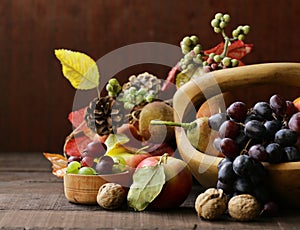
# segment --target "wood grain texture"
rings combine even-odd
[[[40,168],[46,168],[50,165],[41,153],[12,153],[0,153],[0,166],[1,170],[0,177],[0,229],[111,229],[142,230],[165,229],[181,230],[186,229],[260,229],[264,230],[275,229],[299,229],[300,225],[299,218],[300,214],[299,210],[290,210],[282,209],[277,217],[260,218],[252,222],[243,223],[232,221],[225,215],[218,221],[205,221],[200,219],[196,214],[194,207],[194,202],[198,194],[203,190],[198,184],[194,184],[193,188],[189,196],[182,206],[174,210],[164,211],[149,211],[137,212],[130,210],[123,209],[114,211],[106,211],[97,205],[83,205],[70,203],[65,197],[63,191],[63,181],[52,175],[50,170],[41,172]],[[13,171],[5,162],[19,162],[25,158],[27,162],[31,161],[31,165],[17,164]],[[41,165],[37,169],[35,165]]]
[[[221,38],[214,34],[210,25],[210,21],[216,12],[228,12],[232,18],[231,28],[243,23],[251,25],[252,30],[246,41],[255,45],[252,54],[243,59],[246,64],[269,62],[287,61],[298,62],[300,58],[299,32],[298,27],[300,20],[297,14],[300,10],[300,2],[296,0],[279,0],[275,2],[271,0],[229,0],[217,1],[203,0],[199,1],[193,0],[182,1],[178,0],[155,1],[133,0],[88,0],[84,1],[70,0],[1,0],[0,7],[0,67],[1,71],[0,84],[1,97],[0,102],[0,126],[2,130],[0,136],[0,151],[38,151],[61,152],[64,138],[71,130],[71,126],[67,120],[67,115],[72,109],[75,91],[62,75],[60,64],[54,57],[53,50],[57,48],[65,48],[84,52],[97,59],[118,48],[140,42],[162,42],[175,45],[187,34],[199,34],[203,46],[206,50],[217,44]],[[157,74],[160,78],[165,78],[169,67],[157,65],[145,65],[131,67],[120,72],[116,75],[121,81],[125,81],[129,75],[147,71]]]

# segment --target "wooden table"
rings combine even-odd
[[[175,210],[160,212],[148,211],[140,212],[136,212],[128,210],[110,211],[106,211],[97,205],[83,205],[73,204],[67,201],[64,195],[63,188],[63,181],[52,175],[50,162],[40,153],[0,153],[0,229],[300,229],[300,211],[296,210],[282,210],[278,217],[260,218],[252,222],[243,223],[232,221],[226,216],[218,221],[205,221],[198,218],[194,209],[194,202],[195,198],[201,191],[201,187],[195,183],[191,194],[181,207]]]

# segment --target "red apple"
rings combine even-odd
[[[162,162],[164,169],[166,180],[164,185],[160,193],[148,207],[154,210],[159,210],[175,208],[179,207],[186,199],[190,192],[192,187],[192,175],[185,162],[177,158],[168,156],[166,162]],[[137,166],[137,170],[142,167],[147,166],[153,166],[157,165],[160,160],[160,156],[154,156],[145,159]]]
[[[160,144],[149,144],[149,148],[146,150],[153,156],[161,156],[166,153],[170,156],[174,156],[174,152],[175,152],[174,148],[168,143],[166,142],[164,142]]]

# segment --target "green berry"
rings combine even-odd
[[[222,61],[222,64],[227,67],[229,67],[231,64],[231,58],[227,57],[224,57]]]
[[[215,55],[213,58],[216,63],[222,62],[221,61],[222,59],[220,55]]]
[[[227,26],[227,23],[223,21],[221,21],[219,25],[220,28],[223,29]]]
[[[239,62],[237,59],[232,59],[231,62],[232,66],[234,67],[238,66]]]
[[[187,67],[188,70],[190,70],[194,69],[194,64],[189,64]]]
[[[190,38],[191,42],[192,40],[193,45],[197,45],[199,41],[199,39],[196,35],[192,35]]]
[[[146,94],[148,92],[143,88],[142,88],[137,91],[137,95],[141,95],[142,96]]]
[[[134,95],[135,95],[136,91],[137,91],[136,87],[130,87],[129,92],[129,94]]]
[[[231,19],[229,14],[225,14],[223,15],[223,19],[226,23],[230,22]]]
[[[115,78],[113,78],[109,80],[108,84],[113,85],[111,86],[119,85],[119,83],[117,79]]]
[[[220,28],[216,27],[215,26],[214,30],[216,33],[220,33],[222,30]]]
[[[198,56],[197,54],[195,58],[193,58],[193,61],[197,64],[201,64],[202,60],[202,57],[199,53]]]
[[[129,110],[133,109],[134,106],[135,105],[129,102],[125,102],[124,104],[124,108],[127,110]]]
[[[195,54],[196,55],[200,54],[201,50],[201,47],[197,45],[198,46],[195,46],[193,50]]]
[[[244,27],[243,25],[243,32],[246,36],[250,31],[250,26],[249,25],[245,25]]]
[[[207,61],[204,61],[203,64],[203,66],[207,66],[208,65]]]
[[[188,46],[184,45],[181,46],[182,52],[184,54],[186,54],[190,52],[190,48]]]
[[[239,31],[237,29],[232,31],[232,35],[235,39],[236,38],[239,36]]]
[[[209,56],[209,58],[214,58],[215,54],[216,53],[210,53]]]
[[[185,37],[184,37],[183,41],[182,41],[184,45],[189,46],[192,44],[192,40],[187,36]]]
[[[215,15],[215,19],[219,19],[218,20],[222,19],[223,15],[222,13],[216,13]]]
[[[109,91],[108,94],[110,97],[115,97],[117,94],[114,92]]]
[[[112,85],[108,84],[106,86],[106,90],[109,92],[114,92],[114,87]]]
[[[213,19],[211,22],[211,26],[215,28],[219,27],[220,20],[216,19]]]
[[[152,94],[148,94],[145,99],[148,103],[152,102],[155,98],[156,97]]]
[[[243,41],[245,39],[245,35],[244,34],[240,34],[238,37],[238,40]]]

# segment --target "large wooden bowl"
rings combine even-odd
[[[276,93],[280,93],[284,87],[291,87],[300,96],[300,63],[269,63],[267,64],[258,64],[216,71],[197,78],[184,85],[175,94],[173,100],[173,104],[175,112],[175,121],[180,122],[195,119],[194,115],[196,114],[197,108],[210,98],[223,92],[233,92],[251,86],[253,91],[253,96],[259,100],[260,93],[263,93],[263,87],[274,86],[272,90],[277,89],[270,96]],[[189,166],[194,176],[203,187],[215,187],[217,180],[217,165],[222,158],[203,153],[196,150],[189,142],[185,131],[181,128],[176,128],[175,130],[178,149],[180,154],[183,159]],[[300,162],[292,162],[294,163],[265,164],[270,173],[270,182],[273,192],[282,203],[300,207]],[[261,92],[254,89],[253,86],[258,88]],[[243,98],[236,98],[236,100],[243,100]],[[218,106],[226,106],[222,104]]]

